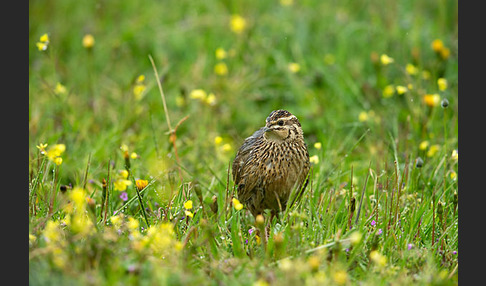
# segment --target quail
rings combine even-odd
[[[255,132],[246,139],[238,151],[232,165],[232,173],[237,192],[238,199],[251,213],[255,218],[267,209],[271,210],[272,218],[280,212],[285,210],[291,193],[294,189],[298,192],[292,204],[299,198],[307,185],[310,166],[308,150],[303,135],[303,131],[300,123],[296,116],[285,110],[277,110],[271,112],[266,119],[266,125]]]

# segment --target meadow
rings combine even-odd
[[[458,285],[458,1],[320,1],[316,0],[232,1],[92,1],[29,1],[29,285]],[[257,222],[237,199],[230,165],[245,138],[264,125],[271,110],[287,109],[300,119],[312,164],[310,182],[301,200],[272,221]],[[266,226],[270,237],[262,236]]]

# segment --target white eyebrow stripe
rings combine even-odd
[[[276,122],[280,120],[290,120],[295,118],[296,119],[297,119],[295,115],[292,115],[288,117],[279,118],[276,120],[275,120],[271,122]]]

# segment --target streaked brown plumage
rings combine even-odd
[[[290,194],[294,190],[303,191],[307,184],[307,177],[310,167],[309,156],[302,129],[297,117],[285,110],[277,110],[271,112],[266,121],[266,126],[261,128],[245,140],[237,153],[232,166],[233,179],[237,188],[237,195],[240,202],[248,208],[255,218],[258,214],[263,214],[265,209],[270,209],[274,215],[286,209]]]

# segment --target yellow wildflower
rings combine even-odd
[[[123,221],[123,219],[122,215],[115,215],[110,217],[110,221],[117,229],[120,228],[121,225]]]
[[[39,51],[45,51],[47,49],[48,45],[47,43],[37,42],[36,45]]]
[[[191,91],[190,96],[191,98],[196,99],[204,100],[207,96],[206,92],[204,90],[200,89],[196,89]]]
[[[315,143],[314,144],[314,148],[317,148],[315,149],[320,150],[322,147],[322,143],[321,142],[317,142]]]
[[[73,203],[71,202],[66,203],[63,207],[64,208],[62,208],[65,213],[69,214],[73,213],[74,209]]]
[[[295,1],[291,0],[280,0],[280,4],[283,6],[289,6],[293,5],[293,2]]]
[[[129,180],[121,179],[114,181],[114,189],[118,191],[124,191],[128,188],[127,187],[131,185],[133,183]]]
[[[87,34],[83,37],[82,42],[83,47],[89,49],[93,47],[95,43],[95,41],[94,37],[90,34]]]
[[[358,231],[354,231],[350,236],[349,238],[351,243],[351,244],[355,245],[359,243],[360,242],[362,238],[362,234]]]
[[[438,105],[439,105],[440,101],[440,95],[438,94],[425,94],[423,98],[425,104],[430,107],[434,107]]]
[[[309,159],[312,164],[318,164],[319,162],[319,157],[316,155],[314,155],[309,158]]]
[[[413,84],[409,83],[407,86],[408,90],[412,90],[413,88]]]
[[[135,97],[136,100],[140,100],[143,96],[146,89],[146,85],[144,84],[145,76],[143,75],[139,75],[136,80],[135,82],[135,86],[133,88],[133,93]]]
[[[259,279],[253,283],[253,286],[269,286],[269,283],[263,279],[261,278]]]
[[[370,252],[370,259],[379,266],[385,266],[387,261],[386,257],[379,253],[378,251],[374,250]]]
[[[43,34],[40,38],[40,41],[43,42],[47,42],[47,43],[49,42],[49,38],[47,33]]]
[[[40,42],[37,42],[36,45],[39,51],[43,51],[47,50],[49,42],[49,38],[47,34],[43,34],[40,38]]]
[[[133,152],[130,154],[130,158],[135,159],[137,159],[139,157],[137,153],[135,152]]]
[[[419,145],[419,149],[423,151],[424,150],[426,150],[429,146],[430,145],[429,141],[425,140],[426,141],[422,141]]]
[[[439,89],[439,90],[443,91],[447,89],[448,85],[448,83],[446,79],[444,78],[439,78],[437,81],[437,82]]]
[[[396,85],[396,88],[397,94],[401,95],[407,92],[408,91],[407,87],[398,85],[397,87]]]
[[[70,226],[70,228],[73,233],[85,235],[89,234],[92,229],[93,231],[93,223],[90,218],[89,218],[85,212],[76,212],[71,219]]]
[[[458,152],[455,148],[452,152],[451,157],[454,161],[457,161],[458,159]]]
[[[56,157],[61,156],[64,151],[65,151],[66,147],[64,144],[57,144],[53,146],[47,151],[47,156],[52,160]]]
[[[128,179],[129,172],[126,170],[121,170],[119,173],[119,174],[121,177],[126,179],[127,177]]]
[[[217,50],[216,48],[215,55],[218,60],[220,60],[225,59],[227,56],[227,52],[222,48],[218,48]]]
[[[215,105],[216,103],[216,95],[215,97],[214,93],[209,93],[207,97],[204,100],[205,103],[211,106]]]
[[[431,146],[430,146],[429,150],[428,150],[426,155],[428,156],[426,157],[433,157],[440,149],[440,145],[436,144]]]
[[[58,82],[56,85],[55,90],[54,88],[54,93],[57,95],[65,94],[66,92],[66,87],[60,83]]]
[[[440,55],[441,58],[444,59],[444,60],[448,58],[450,54],[450,50],[446,47],[444,45],[442,41],[443,40],[437,39],[431,43],[432,50],[433,49],[436,54]]]
[[[184,245],[182,242],[178,241],[177,240],[174,244],[174,249],[177,251],[181,251],[183,249]]]
[[[416,67],[412,64],[408,63],[406,66],[406,72],[411,75],[416,75],[418,72],[418,68]]]
[[[439,39],[435,39],[431,44],[432,49],[436,52],[440,52],[444,47],[442,40]]]
[[[47,243],[52,243],[52,244],[56,243],[61,242],[62,238],[61,235],[61,231],[58,226],[59,225],[55,221],[49,220],[47,223],[43,232],[43,236]]]
[[[232,15],[230,21],[230,27],[233,32],[237,34],[241,34],[245,29],[247,25],[247,20],[239,15]]]
[[[220,136],[216,136],[214,139],[215,146],[216,144],[217,146],[221,144],[223,140],[224,139]]]
[[[65,150],[66,148],[67,147],[63,144],[57,144],[48,149],[50,150],[48,150],[46,153],[47,157],[57,165],[63,164],[62,163],[62,158],[60,157]]]
[[[234,198],[232,200],[233,205],[236,210],[240,210],[244,207],[243,206],[238,199]]]
[[[83,210],[85,206],[86,202],[86,198],[87,194],[86,194],[85,190],[79,187],[74,187],[72,191],[70,193],[70,199],[71,199],[78,210]]]
[[[292,261],[288,258],[284,258],[284,259],[278,261],[278,265],[280,269],[286,271],[290,271],[294,269]]]
[[[440,54],[441,58],[445,60],[450,56],[450,52],[449,48],[445,48],[445,46],[440,52]]]
[[[293,73],[296,73],[300,71],[300,65],[297,63],[296,63],[292,62],[294,63],[289,63],[288,66],[288,70]]]
[[[361,111],[359,114],[358,118],[360,122],[364,122],[368,120],[369,117],[367,112],[365,111]]]
[[[224,76],[228,74],[228,70],[227,65],[223,62],[219,62],[221,63],[217,63],[214,67],[214,73],[220,76]]]
[[[193,208],[193,204],[192,200],[189,200],[184,203],[184,208],[188,210]]]
[[[62,248],[56,247],[52,249],[52,261],[55,266],[61,269],[63,269],[66,267],[68,259],[66,254],[63,250]]]
[[[450,174],[450,178],[455,181],[457,178],[457,173],[454,171],[453,170]]]
[[[61,154],[66,150],[66,148],[65,144],[56,144],[55,146],[54,144],[54,149]]]
[[[120,147],[121,151],[124,152],[128,152],[128,146],[126,144],[122,144]]]
[[[53,161],[57,166],[61,165],[63,161],[62,157],[55,157],[53,160]]]
[[[191,217],[193,217],[193,213],[190,211],[186,210],[185,212],[186,216],[193,218]]]
[[[139,226],[139,221],[136,219],[132,217],[128,217],[128,219],[127,226],[129,230],[133,232],[134,231],[138,230]]]
[[[309,257],[308,261],[307,261],[310,268],[313,272],[315,272],[319,269],[320,263],[320,258],[314,255],[310,257]]]
[[[71,215],[67,215],[61,222],[61,225],[70,226],[71,224]],[[66,207],[65,209],[66,213],[70,213],[69,214],[73,213],[73,209],[71,208],[71,210],[66,211]],[[70,204],[71,206],[72,207],[72,204]]]
[[[348,277],[347,272],[343,270],[339,270],[335,272],[334,271],[333,278],[334,282],[339,285],[343,285],[347,283]]]
[[[45,143],[41,143],[35,147],[38,148],[41,154],[45,154],[46,151],[45,150],[48,145],[47,143],[43,144]]]
[[[385,98],[389,98],[394,94],[395,90],[395,89],[394,85],[387,85],[383,90],[383,97]]]
[[[261,239],[260,236],[256,235],[255,234],[255,239],[258,245],[262,244],[261,243]]]
[[[139,191],[143,190],[148,184],[148,180],[145,180],[140,179],[136,180],[136,186]]]
[[[35,244],[35,242],[37,238],[36,236],[29,233],[29,245],[32,245],[34,242]]]
[[[138,84],[133,87],[133,93],[136,100],[140,100],[143,96],[144,91],[146,90],[146,86],[142,84]]]
[[[225,152],[230,152],[232,150],[232,146],[228,143],[225,144],[224,143],[222,147],[221,147],[224,153]]]
[[[394,62],[394,59],[385,54],[383,54],[380,56],[380,60],[382,64],[383,65],[388,65]]]

